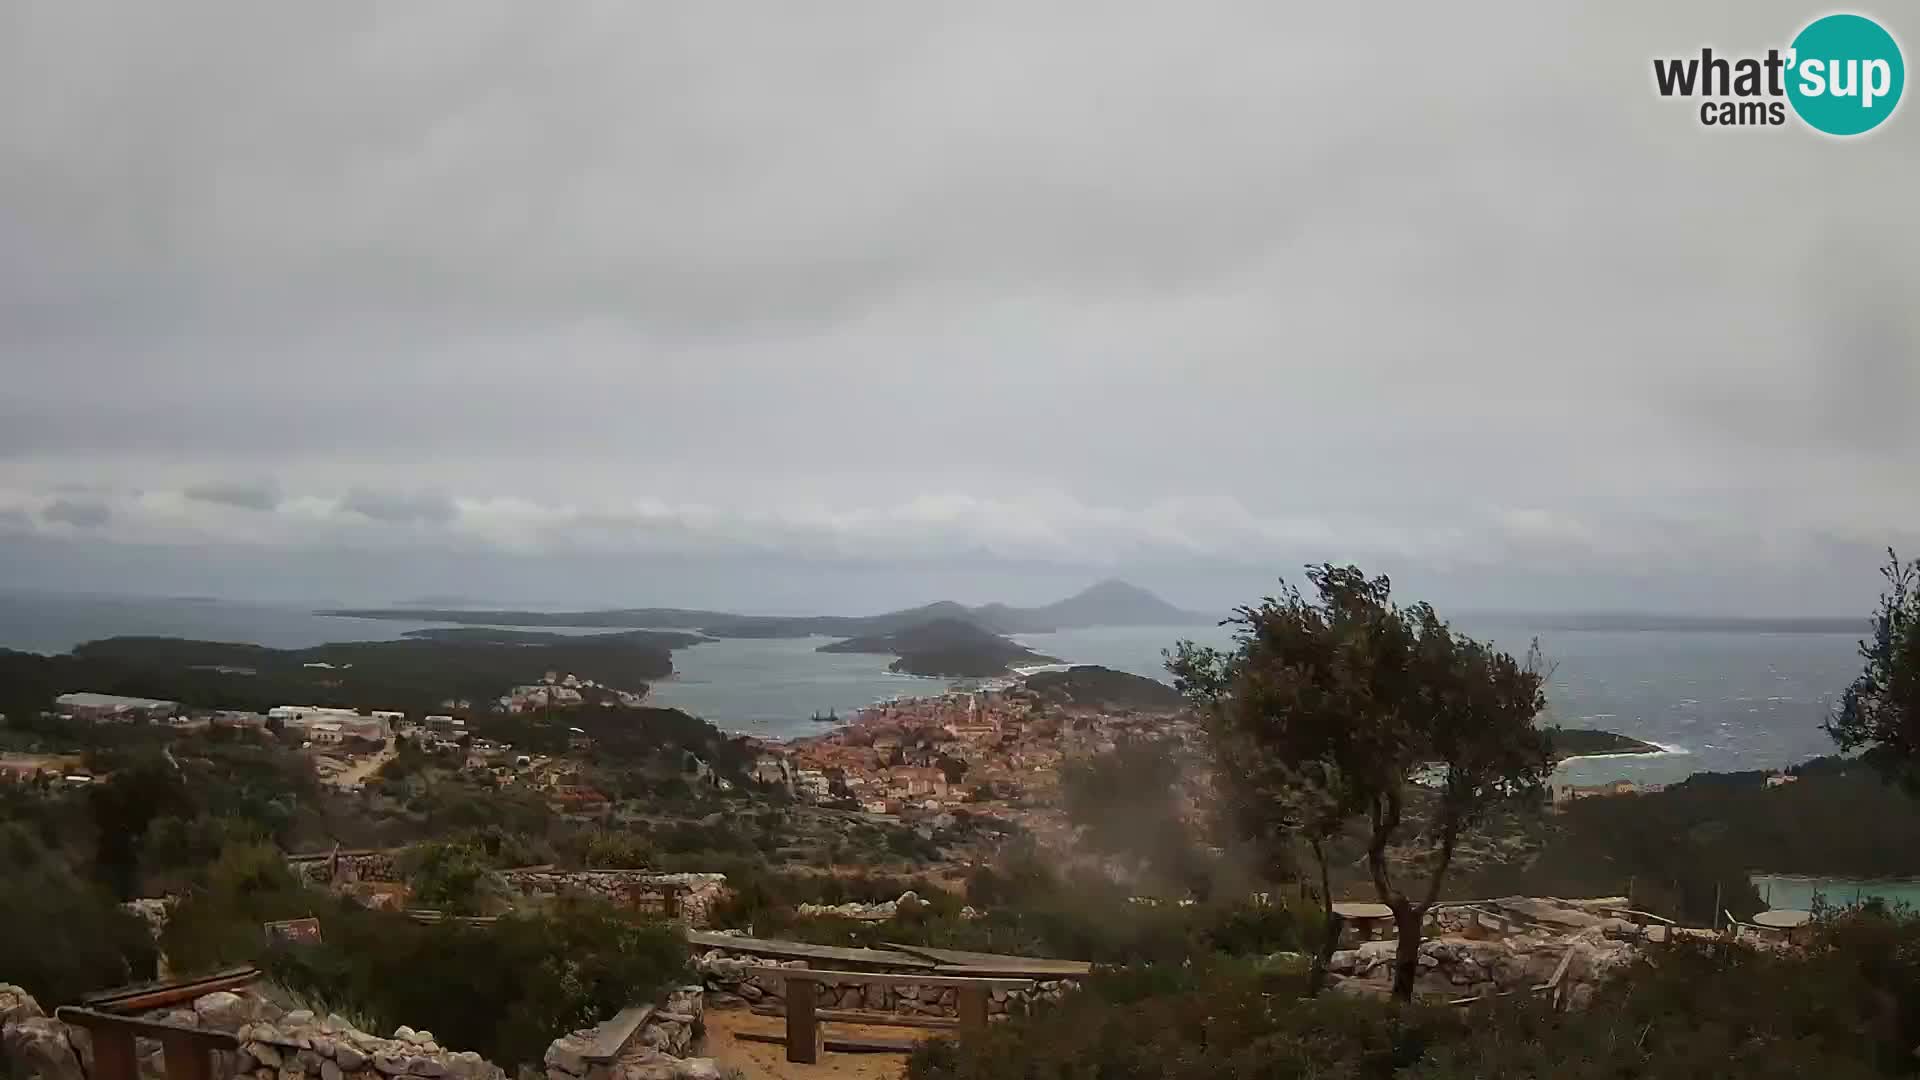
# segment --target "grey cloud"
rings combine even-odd
[[[41,517],[47,521],[69,525],[79,528],[96,528],[106,525],[112,517],[111,509],[102,502],[73,499],[57,499],[41,510]]]
[[[409,493],[396,493],[356,488],[347,494],[340,502],[341,509],[383,522],[443,524],[455,518],[459,511],[452,498],[442,493],[427,492]]]
[[[198,501],[258,511],[269,511],[279,505],[282,497],[278,486],[270,482],[212,482],[190,486],[182,492],[187,498]]]
[[[1920,164],[1920,105],[1868,140],[1840,144],[1797,130],[1713,132],[1651,90],[1647,60],[1724,42],[1777,43],[1806,19],[1804,7],[1772,1],[1723,12],[1644,0],[1297,8],[1232,0],[1183,5],[971,3],[934,13],[863,1],[791,20],[764,5],[609,5],[588,10],[464,1],[384,7],[208,3],[204,19],[140,8],[103,22],[60,0],[19,0],[0,39],[0,354],[14,359],[0,404],[0,489],[36,506],[64,483],[103,493],[118,542],[328,550],[397,543],[555,559],[720,547],[786,560],[1037,560],[1079,566],[1180,562],[1199,577],[1352,552],[1467,581],[1501,561],[1568,574],[1556,597],[1632,563],[1677,580],[1701,561],[1741,565],[1746,587],[1851,579],[1833,562],[1915,530],[1920,427],[1902,422],[1920,380],[1920,224],[1904,182]],[[219,480],[265,474],[283,490]]]

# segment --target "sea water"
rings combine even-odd
[[[1537,636],[1550,667],[1547,722],[1613,731],[1668,748],[1663,753],[1574,759],[1560,769],[1563,782],[1593,783],[1622,778],[1650,784],[1676,781],[1695,771],[1774,769],[1833,750],[1820,726],[1859,667],[1854,636],[1848,634],[1579,630],[1557,629],[1550,618],[1459,619],[1458,628],[1519,653]],[[651,700],[699,715],[726,730],[787,739],[826,730],[809,718],[830,713],[842,718],[875,701],[977,685],[976,681],[913,677],[889,673],[890,656],[817,652],[829,639],[727,639],[675,651],[675,675],[652,684]],[[205,601],[0,592],[0,647],[62,653],[83,640],[123,634],[152,634],[301,648],[332,641],[391,639],[432,624],[325,617],[302,609]],[[1163,653],[1183,638],[1223,647],[1231,642],[1226,628],[1199,626],[1089,628],[1018,636],[1023,645],[1073,664],[1093,664],[1166,680]],[[605,632],[605,628],[541,628],[566,632]]]

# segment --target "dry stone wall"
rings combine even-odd
[[[1634,962],[1647,944],[1647,929],[1622,919],[1605,916],[1573,902],[1510,897],[1472,908],[1442,908],[1431,914],[1429,924],[1440,933],[1421,943],[1414,993],[1455,998],[1530,991],[1549,982],[1565,960],[1561,992],[1571,1008],[1586,1005],[1598,985]],[[1350,991],[1383,992],[1391,985],[1397,943],[1391,940],[1365,942],[1333,954],[1328,971]]]
[[[527,896],[553,896],[570,893],[600,896],[624,907],[660,911],[667,895],[675,893],[680,919],[693,928],[706,927],[712,907],[726,894],[726,875],[718,873],[665,873],[644,869],[562,870],[545,868],[506,870],[503,875],[510,886]]]
[[[770,972],[782,968],[807,969],[810,965],[804,960],[777,961],[755,955],[722,949],[710,949],[696,956],[693,964],[708,991],[708,1003],[712,1008],[775,1007],[784,1010],[788,981]],[[793,984],[794,988],[811,987],[818,1007],[879,1012],[902,1016],[958,1017],[956,989],[909,985],[897,986],[848,980],[833,984],[810,982]],[[991,1018],[1023,1012],[1036,1001],[1057,1000],[1078,986],[1074,979],[1039,980],[1033,990],[991,990],[987,1009]]]
[[[239,1050],[213,1054],[213,1077],[226,1080],[505,1080],[505,1071],[473,1052],[449,1050],[436,1043],[431,1033],[402,1026],[388,1039],[361,1031],[337,1015],[320,1018],[305,1010],[286,1011],[262,997],[223,991],[204,995],[188,1004],[146,1014],[145,1018],[233,1034],[240,1042]],[[14,1076],[42,1080],[85,1080],[92,1072],[92,1043],[86,1030],[45,1016],[35,1000],[17,987],[0,983],[0,1038]],[[162,1080],[165,1076],[163,1050],[155,1039],[136,1038],[136,1055],[142,1080]]]
[[[303,882],[321,886],[362,882],[391,882],[399,880],[394,851],[344,851],[288,856],[288,865]]]

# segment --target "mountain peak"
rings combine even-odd
[[[1034,610],[1033,615],[1050,621],[1059,628],[1104,625],[1173,625],[1205,621],[1178,608],[1145,589],[1117,578],[1110,578],[1095,583],[1062,601]]]

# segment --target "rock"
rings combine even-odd
[[[336,1062],[330,1060],[323,1063],[319,1074],[322,1080],[342,1080],[342,1071]]]
[[[417,1045],[433,1045],[435,1041],[432,1031],[419,1030],[414,1032],[411,1037],[407,1040]]]
[[[712,1058],[695,1057],[682,1059],[675,1068],[673,1075],[676,1080],[720,1080],[722,1073]]]
[[[705,1001],[706,1007],[718,1010],[728,1010],[739,1009],[747,1007],[748,1003],[744,996],[739,994],[717,991],[708,991]]]
[[[409,1058],[395,1054],[382,1052],[377,1052],[372,1057],[373,1068],[382,1074],[396,1076],[405,1073],[410,1062]]]
[[[448,1071],[445,1065],[436,1059],[431,1057],[416,1056],[410,1059],[407,1070],[409,1074],[434,1080],[446,1076]]]
[[[46,1080],[85,1080],[80,1061],[68,1039],[66,1024],[44,1016],[29,1016],[16,1004],[16,1010],[22,1015],[6,1024],[0,1037],[6,1058],[12,1063],[14,1074]],[[29,995],[25,1001],[34,1001]]]
[[[315,1014],[310,1010],[301,1009],[288,1012],[280,1019],[280,1026],[285,1027],[298,1027],[312,1025],[316,1019]]]
[[[244,1048],[259,1064],[263,1068],[278,1070],[283,1063],[281,1053],[278,1047],[265,1042],[248,1042]]]
[[[35,998],[22,988],[12,984],[0,983],[0,1027],[23,1020],[41,1018],[46,1016]]]
[[[228,991],[220,991],[204,995],[194,1000],[192,1007],[198,1018],[200,1026],[228,1032],[236,1031],[239,1026],[252,1018],[253,1009],[249,999]]]
[[[587,1065],[584,1055],[590,1048],[588,1040],[577,1034],[570,1034],[552,1041],[543,1059],[550,1073],[555,1069],[577,1076],[582,1076],[586,1073]]]
[[[365,1067],[368,1059],[364,1053],[347,1041],[342,1040],[335,1043],[334,1058],[340,1069],[346,1072],[354,1072]]]
[[[395,1029],[393,1036],[394,1039],[406,1042],[413,1042],[417,1033],[410,1026],[402,1025]]]

